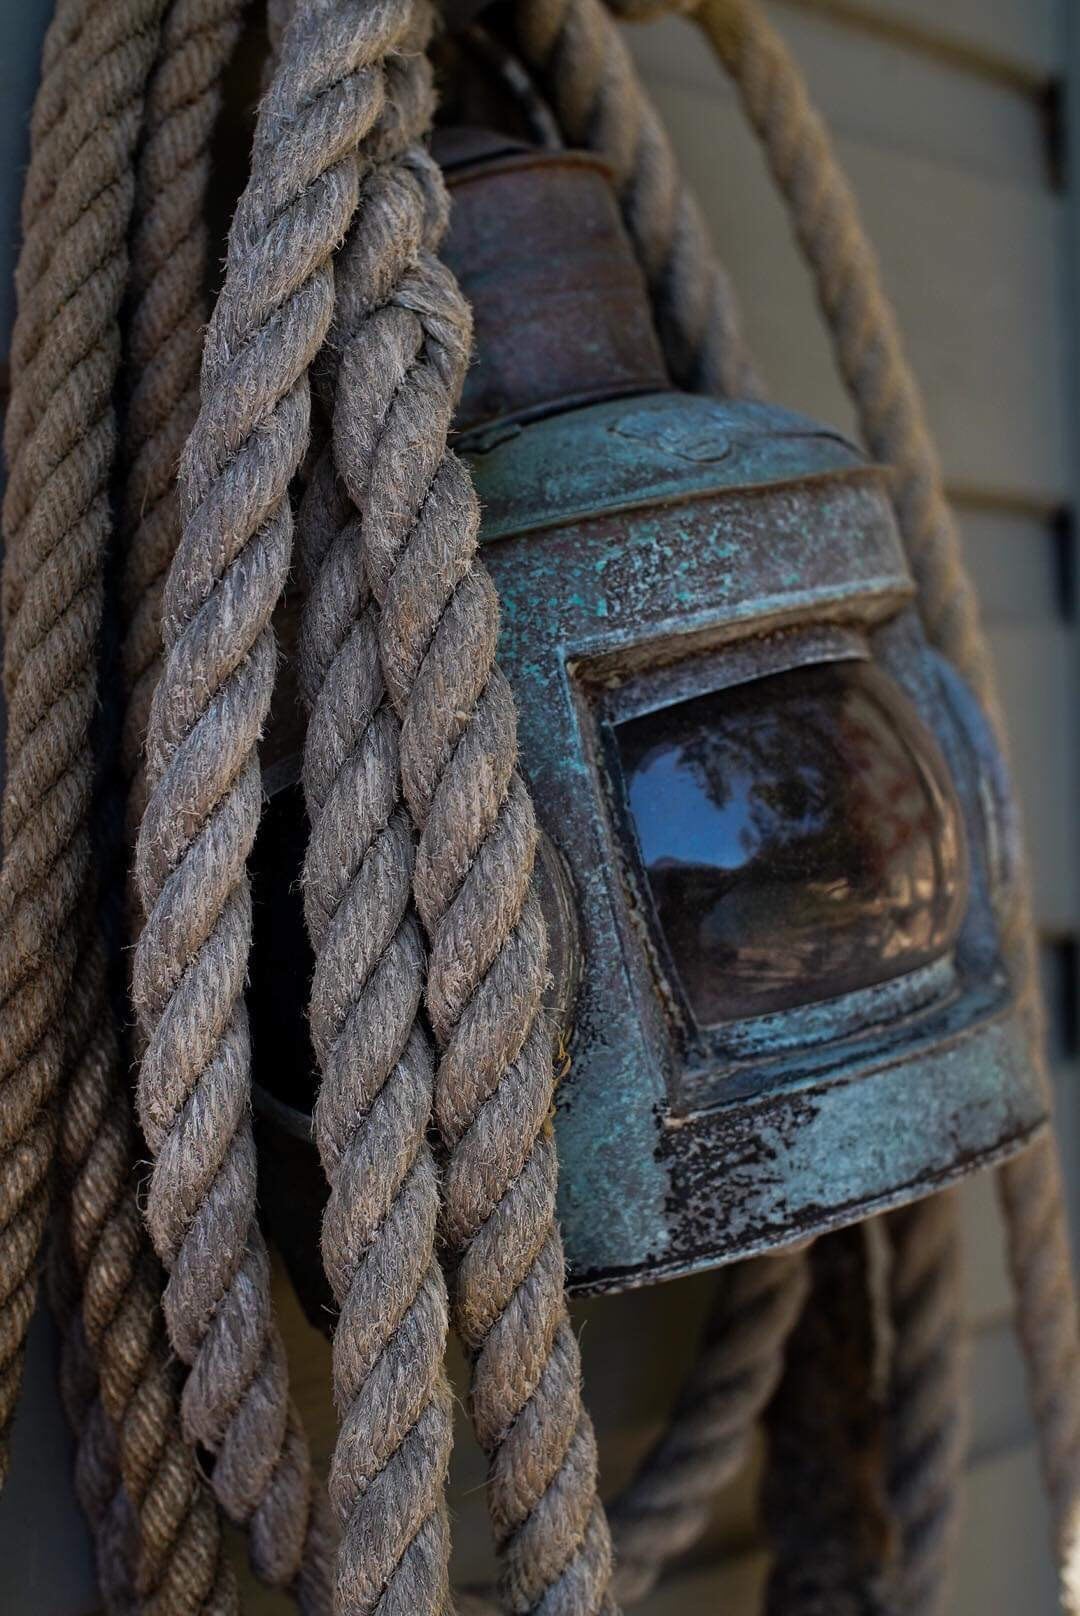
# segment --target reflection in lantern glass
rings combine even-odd
[[[870,663],[853,661],[793,670],[706,695],[623,722],[615,730],[627,804],[660,931],[694,1018],[702,1027],[836,997],[910,971],[942,955],[954,943],[966,901],[967,867],[960,812],[939,751],[912,707],[888,677]]]

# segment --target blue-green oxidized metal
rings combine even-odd
[[[504,618],[499,654],[519,702],[522,757],[545,832],[567,868],[580,927],[581,978],[566,1032],[570,1064],[559,1094],[560,1212],[574,1284],[591,1288],[625,1285],[764,1250],[917,1196],[1020,1147],[1045,1118],[1045,1098],[1024,1054],[1024,1038],[996,942],[995,909],[1007,899],[1010,829],[990,739],[973,706],[923,642],[883,475],[840,438],[782,410],[662,394],[590,407],[521,427],[493,428],[468,454],[484,509],[483,556],[498,585]],[[670,711],[705,691],[735,689],[787,669],[870,659],[903,690],[947,760],[963,810],[969,864],[963,918],[942,959],[853,993],[816,999],[812,982],[795,1008],[699,1029],[657,943],[655,904],[621,797],[612,731],[629,714]]]
[[[553,939],[552,1015],[558,1023],[562,1073],[557,1098],[561,1217],[573,1288],[626,1286],[767,1250],[912,1199],[1024,1146],[1047,1113],[998,941],[1014,875],[1014,836],[1000,762],[978,704],[924,642],[884,475],[838,435],[775,407],[704,400],[657,389],[662,367],[641,284],[602,167],[585,157],[531,153],[458,137],[450,260],[476,304],[478,358],[458,415],[483,511],[482,550],[502,600],[501,662],[519,703],[521,756],[543,831],[538,876]],[[263,1207],[313,1319],[325,1322],[316,1242],[325,1187],[309,1134],[312,1063],[302,1011],[305,944],[296,885],[305,834],[296,776],[297,731],[282,680],[264,761],[271,802],[256,845],[254,1008]],[[515,287],[528,287],[529,321],[516,319]]]

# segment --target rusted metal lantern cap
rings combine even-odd
[[[536,151],[473,129],[439,133],[434,149],[446,173],[452,206],[450,227],[441,251],[473,307],[475,352],[455,418],[455,429],[462,434],[491,423],[528,420],[546,412],[667,387],[667,374],[650,317],[643,278],[628,242],[606,164],[588,153]]]

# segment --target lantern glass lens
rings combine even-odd
[[[869,662],[853,661],[795,669],[699,697],[622,722],[615,730],[628,809],[660,933],[694,1018],[703,1027],[825,1000],[905,974],[943,955],[954,943],[966,903],[967,865],[960,812],[941,755],[912,706],[887,676]]]

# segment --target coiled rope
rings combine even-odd
[[[99,1579],[113,1606],[131,1598],[131,1509],[120,1482],[116,1435],[99,1395],[98,1372],[80,1312],[82,1276],[62,1214],[55,1221],[48,1275],[50,1302],[63,1327],[60,1369],[60,1393],[76,1443],[75,1487],[93,1533]],[[74,63],[85,7],[71,5],[59,8],[43,44],[42,81],[31,122],[31,159],[23,199],[23,242],[15,278],[20,315],[13,337],[13,348],[36,338],[29,308],[42,297],[42,276],[56,248],[55,210],[51,204],[62,170],[61,130],[74,79]],[[19,393],[20,408],[8,411],[6,442],[12,460],[21,451],[32,421],[40,418],[40,400]],[[76,1170],[83,1155],[69,1123],[57,1136],[60,1172]],[[71,1049],[85,1052],[93,1035],[83,1019],[71,1029]],[[8,569],[15,558],[8,545]],[[78,1071],[73,1089],[79,1092]]]
[[[309,713],[302,777],[311,827],[304,872],[305,914],[316,958],[309,1017],[322,1079],[315,1111],[315,1135],[331,1191],[322,1227],[323,1262],[340,1309],[333,1338],[334,1393],[342,1420],[331,1467],[330,1493],[343,1527],[337,1570],[337,1610],[423,1616],[449,1610],[449,1535],[444,1494],[452,1440],[452,1406],[444,1365],[447,1331],[446,1288],[435,1247],[440,1189],[427,1136],[433,1105],[433,1058],[419,1017],[425,960],[410,896],[415,842],[399,797],[398,720],[384,697],[375,612],[364,580],[358,515],[336,478],[329,445],[317,460],[299,514],[298,539],[308,586],[300,634],[300,678]],[[431,18],[419,5],[400,54],[387,60],[384,110],[363,151],[366,165],[355,220],[335,266],[335,321],[326,357],[331,369],[414,261],[422,241],[441,230],[445,208],[432,161],[418,144],[432,119],[431,70],[424,53]]]
[[[64,1013],[68,1068],[57,1154],[67,1224],[54,1241],[51,1296],[64,1327],[61,1377],[79,1448],[76,1470],[80,1494],[98,1530],[99,1573],[109,1608],[126,1608],[132,1598],[147,1610],[226,1612],[235,1608],[235,1589],[221,1555],[220,1530],[191,1451],[178,1439],[176,1374],[165,1343],[159,1304],[161,1284],[137,1202],[133,1116],[107,951],[92,880],[79,903],[84,915],[79,956]],[[21,255],[19,278],[21,331],[36,309],[38,356],[55,340],[47,319],[66,324],[71,296],[89,303],[89,320],[72,334],[93,346],[108,328],[109,364],[116,364],[116,321],[122,284],[115,268],[139,184],[134,152],[141,124],[152,127],[174,44],[165,41],[156,75],[146,85],[157,44],[161,6],[61,7],[46,47],[45,104],[60,62],[70,85],[67,132],[54,112],[45,128],[38,107],[32,131],[32,172],[42,151],[64,148],[69,195],[64,223],[48,253],[43,245],[49,206],[35,185],[27,190],[38,213]],[[55,400],[69,438],[68,463],[77,462],[79,428],[90,437],[102,409],[101,395],[76,372]],[[7,497],[18,508],[24,436],[17,430],[33,409],[48,424],[40,389],[18,386],[8,428],[13,474]],[[64,233],[87,228],[86,211],[107,204],[108,232],[95,217],[101,266]],[[8,577],[28,589],[18,546],[25,524],[9,519]],[[103,573],[107,538],[103,522],[91,531],[98,551],[86,561]],[[109,471],[107,454],[95,463],[93,488],[99,501]],[[132,278],[141,255],[137,240],[132,249]],[[18,344],[24,363],[32,365],[28,344]],[[66,260],[66,280],[49,282]],[[56,57],[52,40],[63,35],[64,50]]]
[[[134,195],[134,151],[162,7],[152,4],[74,6],[62,11],[46,52],[49,103],[54,72],[64,70],[68,95],[62,112],[34,122],[33,142],[55,174],[50,200],[30,191],[43,212],[21,255],[17,357],[19,385],[7,428],[11,474],[5,504],[9,771],[5,801],[5,900],[22,883],[18,920],[6,934],[9,968],[4,1016],[19,1015],[36,1048],[0,1030],[5,1057],[30,1053],[5,1082],[5,1120],[25,1125],[22,1094],[50,1104],[66,1072],[58,1164],[66,1181],[68,1225],[56,1244],[53,1295],[66,1321],[62,1372],[79,1441],[78,1488],[99,1531],[99,1565],[108,1598],[173,1599],[172,1609],[202,1609],[204,1594],[229,1609],[216,1520],[207,1507],[191,1454],[174,1440],[168,1420],[175,1393],[163,1347],[149,1455],[127,1418],[140,1371],[130,1351],[149,1330],[159,1286],[143,1265],[145,1238],[130,1183],[133,1146],[120,1095],[126,1082],[109,996],[104,943],[97,924],[89,833],[94,770],[91,742],[105,560],[109,537],[108,478],[117,438],[109,401],[120,358],[118,317],[127,264],[125,239]],[[5,1161],[4,1191],[26,1193],[27,1166],[34,1173],[34,1245],[23,1218],[17,1303],[29,1302],[53,1124],[46,1108]],[[121,1299],[135,1338],[118,1351],[113,1326]],[[140,1529],[137,1547],[100,1540],[126,1530],[132,1509]],[[29,828],[34,833],[38,870],[23,857]],[[66,975],[73,939],[82,950],[72,976]],[[13,1393],[15,1356],[7,1344],[8,1385]],[[127,1205],[116,1205],[116,1184],[123,1184]]]
[[[91,874],[90,818],[95,769],[90,734],[95,706],[105,558],[110,529],[107,483],[117,438],[111,398],[120,362],[118,313],[127,269],[126,233],[133,199],[133,154],[145,84],[153,61],[159,7],[89,5],[64,14],[45,54],[60,75],[64,38],[72,52],[65,110],[35,136],[46,147],[38,171],[54,176],[46,213],[20,274],[20,309],[13,349],[18,382],[6,432],[10,475],[5,497],[5,686],[8,702],[7,769],[3,800],[4,863],[0,872],[0,1062],[2,1066],[0,1221],[5,1259],[0,1285],[0,1473],[6,1472],[9,1441],[48,1210],[67,1034],[66,1010]]]

